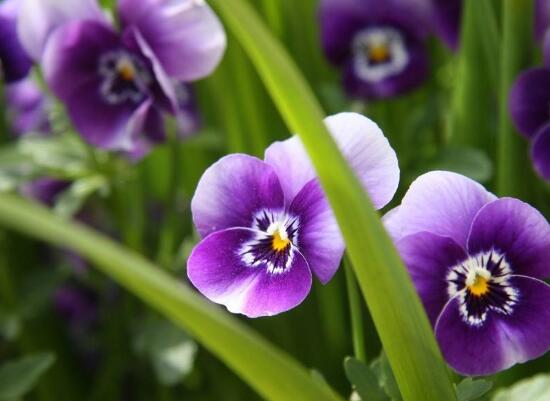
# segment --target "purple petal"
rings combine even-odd
[[[49,206],[53,206],[58,196],[69,187],[71,183],[68,181],[61,180],[45,177],[46,178],[41,178],[27,184],[21,189],[22,194],[29,198],[32,198]]]
[[[443,171],[435,171],[424,174],[415,180],[404,197],[398,213],[402,236],[408,235],[423,231],[431,232],[440,236],[452,238],[460,245],[465,247],[471,224],[476,214],[483,205],[496,199],[496,197],[484,189],[481,185],[466,177],[455,173]]]
[[[386,230],[393,240],[396,241],[403,237],[402,230],[401,220],[399,215],[400,207],[401,206],[397,206],[389,211],[383,216],[382,221]]]
[[[5,86],[5,95],[8,113],[10,114],[11,125],[14,132],[18,135],[23,135],[30,132],[38,132],[46,134],[50,131],[50,127],[48,115],[50,104],[49,100],[34,81],[32,78],[26,78],[19,81]]]
[[[191,206],[194,222],[198,232],[203,237],[213,232],[233,227],[251,227],[255,213],[263,209],[282,210],[284,206],[284,197],[277,175],[271,166],[261,160],[251,156],[238,154],[232,154],[224,157],[207,169],[199,181],[196,191],[191,202]]]
[[[391,200],[396,191],[399,179],[399,169],[396,156],[394,151],[378,126],[366,117],[356,113],[341,113],[325,119],[325,123],[340,149],[361,181],[377,208],[381,208]],[[273,143],[266,151],[265,156],[266,162],[272,165],[280,178],[287,201],[293,199],[308,181],[316,177],[315,171],[299,138],[295,136],[285,141]]]
[[[483,252],[494,250],[504,254],[506,260],[510,265],[514,273],[543,279],[550,277],[550,226],[544,217],[535,209],[528,204],[514,198],[501,198],[484,206],[474,219],[468,241],[468,252],[473,255]]]
[[[550,68],[541,67],[527,70],[522,73],[516,80],[511,89],[509,97],[509,109],[514,123],[519,132],[530,138],[544,125],[550,121]]]
[[[18,9],[18,0],[6,0],[0,4],[0,76],[7,82],[14,82],[27,76],[32,66],[32,62],[22,47],[17,34],[17,28],[16,24]]]
[[[512,284],[519,290],[520,297],[511,315],[498,314],[490,311],[483,325],[479,326],[469,325],[463,321],[459,311],[459,303],[456,297],[449,301],[438,319],[436,326],[436,336],[443,355],[451,367],[461,374],[470,376],[487,375],[493,374],[506,369],[517,363],[521,363],[540,356],[550,348],[550,310],[548,306],[550,299],[550,286],[541,281],[526,277],[513,276]]]
[[[535,11],[535,22],[534,27],[537,40],[541,41],[550,25],[550,3],[546,0],[535,0],[534,13]]]
[[[324,285],[331,280],[338,268],[344,252],[345,245],[337,223],[319,182],[315,179],[306,184],[294,199],[289,209],[291,214],[299,216],[299,224],[300,228],[297,246],[306,259],[312,271]]]
[[[182,0],[178,1],[164,0],[120,0],[119,5],[119,12],[123,26],[137,29],[153,51],[163,68],[171,78],[186,81],[197,80],[210,74],[219,63],[226,47],[226,36],[220,21],[207,4],[197,0]]]
[[[428,73],[428,60],[424,42],[415,40],[406,40],[405,46],[409,59],[406,65],[401,72],[392,74],[386,77],[376,81],[372,80],[370,81],[363,79],[358,75],[353,57],[345,64],[343,83],[347,93],[353,97],[372,99],[387,98],[406,93],[420,86],[426,80]]]
[[[19,13],[17,30],[20,39],[23,46],[27,52],[35,61],[39,61],[44,50],[48,37],[55,29],[68,22],[76,20],[94,20],[107,24],[107,18],[102,12],[96,0],[22,0]]]
[[[434,22],[436,31],[442,40],[455,52],[459,46],[462,9],[463,4],[462,0],[432,0],[434,11]]]
[[[531,157],[533,161],[534,167],[538,174],[546,180],[550,182],[550,123],[542,127],[537,133],[532,142],[531,151]]]
[[[141,130],[151,102],[147,100],[138,106],[126,102],[118,104],[108,104],[100,92],[101,78],[97,71],[100,58],[105,53],[119,48],[119,41],[116,33],[104,25],[94,21],[76,21],[64,25],[51,34],[43,58],[43,69],[45,78],[52,91],[64,102],[73,123],[81,135],[91,144],[106,149],[132,151],[132,139]]]
[[[293,262],[289,269],[282,273],[268,273],[265,266],[249,266],[244,263],[239,253],[240,248],[255,235],[255,231],[241,228],[234,228],[212,233],[197,245],[188,259],[187,269],[188,277],[193,284],[201,293],[214,302],[225,305],[231,313],[241,313],[249,317],[269,316],[284,312],[300,304],[310,291],[312,280],[311,273],[307,263],[301,254],[296,253]]]
[[[443,237],[427,232],[419,232],[402,238],[396,245],[403,260],[408,269],[431,323],[435,326],[436,320],[448,301],[448,283],[446,277],[450,268],[467,259],[466,251],[452,239],[447,237]]]
[[[372,0],[322,0],[320,6],[319,17],[321,29],[321,37],[324,50],[329,60],[335,64],[342,64],[348,57],[352,49],[352,42],[355,34],[361,30],[370,26],[391,26],[406,31],[408,36],[416,38],[425,37],[428,32],[430,7],[428,1],[418,0],[388,0],[384,1]]]
[[[550,29],[547,29],[546,33],[544,37],[543,48],[543,52],[544,64],[546,67],[550,67]]]

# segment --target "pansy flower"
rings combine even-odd
[[[0,78],[9,83],[22,79],[28,74],[33,63],[21,45],[17,33],[17,20],[19,0],[5,0],[0,3]]]
[[[47,177],[43,177],[27,183],[21,188],[21,193],[25,196],[49,206],[53,206],[60,195],[71,186],[71,182],[69,181]]]
[[[431,322],[444,357],[452,368],[463,375],[489,375],[540,356],[550,348],[550,288],[543,280],[550,277],[550,226],[544,217],[530,205],[514,198],[497,198],[471,179],[451,172],[436,171],[422,175],[411,186],[398,207],[387,214],[384,220],[408,269]]]
[[[435,29],[438,35],[445,43],[450,48],[454,51],[458,50],[460,39],[461,23],[463,3],[463,0],[431,0],[433,11],[433,19]]]
[[[198,232],[203,239],[193,250],[188,260],[187,269],[189,280],[200,292],[214,302],[225,305],[229,311],[252,317],[275,315],[299,305],[310,291],[313,273],[323,284],[330,280],[337,270],[344,251],[344,243],[337,224],[304,148],[297,136],[285,141],[272,144],[266,151],[264,160],[242,154],[234,154],[224,157],[204,172],[191,203],[193,219]],[[391,200],[398,186],[399,170],[395,153],[377,125],[365,117],[354,113],[342,113],[327,118],[325,122],[344,155],[370,195],[377,208],[381,208]]]
[[[27,0],[27,3],[41,3],[28,18],[20,18],[20,31],[35,33],[26,35],[29,48],[43,48],[39,53],[46,82],[57,97],[62,100],[77,131],[90,143],[104,149],[125,151],[137,155],[146,152],[150,145],[165,140],[163,113],[170,113],[176,117],[181,134],[185,135],[195,128],[197,119],[192,102],[192,95],[185,83],[205,77],[218,65],[225,48],[225,34],[220,22],[211,9],[201,0],[184,0],[177,2],[165,0],[122,0],[117,3],[120,29],[116,29],[105,17],[100,17],[91,4],[75,6],[74,1],[63,3],[51,0]],[[31,23],[36,20],[42,21],[45,28],[38,30]]]
[[[28,77],[5,86],[5,98],[10,125],[12,130],[16,135],[21,136],[30,133],[37,133],[46,134],[50,132],[49,115],[51,104],[48,98],[31,77]]]
[[[391,97],[411,90],[419,86],[427,76],[427,57],[425,47],[425,38],[429,31],[429,22],[430,12],[426,2],[417,0],[322,0],[320,7],[320,18],[322,42],[325,53],[330,61],[341,68],[343,72],[343,83],[348,94],[354,97],[373,99]]]

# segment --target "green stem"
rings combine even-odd
[[[511,85],[519,73],[530,61],[532,57],[532,2],[523,0],[503,0],[502,20],[503,18],[502,59],[500,77],[499,132],[497,154],[497,193],[502,196],[527,197],[531,194],[532,190],[533,175],[531,171],[526,141],[517,133],[512,124],[508,109],[508,98]]]
[[[358,287],[351,263],[346,254],[344,261],[344,268],[345,270],[351,321],[354,357],[366,363],[366,356],[364,330],[361,308],[362,304]]]

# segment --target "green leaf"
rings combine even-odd
[[[342,231],[356,275],[405,400],[448,401],[456,400],[456,396],[429,323],[409,276],[368,197],[338,149],[323,123],[324,114],[309,87],[286,51],[267,29],[249,4],[242,0],[211,0],[210,4],[220,13],[227,25],[249,56],[291,131],[298,133],[316,169]]]
[[[8,362],[0,366],[0,401],[13,401],[19,399],[31,390],[39,379],[51,366],[55,359],[53,355],[48,353],[27,356],[15,361]]]
[[[32,237],[73,250],[92,261],[95,266],[189,333],[197,340],[226,363],[268,401],[285,401],[296,399],[302,401],[342,401],[327,385],[322,385],[311,377],[310,373],[287,354],[281,351],[234,318],[200,296],[195,292],[137,254],[125,249],[110,239],[80,224],[68,221],[52,213],[42,205],[32,203],[14,195],[2,194],[0,198],[0,224],[16,229]]]
[[[375,373],[377,375],[378,379],[385,391],[390,397],[392,401],[403,401],[394,375],[390,365],[386,356],[383,351],[378,358],[374,360],[371,364],[371,368]]]
[[[105,194],[109,191],[109,182],[103,175],[92,175],[74,181],[68,189],[58,196],[55,204],[54,211],[62,217],[69,217],[75,215],[81,208],[87,199],[92,195],[97,192]]]
[[[134,348],[140,354],[148,358],[153,366],[159,382],[167,386],[172,386],[177,384],[187,376],[193,369],[197,347],[196,343],[185,332],[168,321],[154,316],[148,316],[141,324],[134,339]]]
[[[523,380],[506,389],[498,391],[491,401],[546,401],[550,400],[550,374],[541,374],[524,380]]]
[[[377,377],[369,367],[357,359],[348,356],[344,362],[345,371],[348,379],[353,385],[362,401],[389,401],[389,398],[380,386]]]
[[[474,380],[468,377],[463,380],[458,384],[456,389],[457,395],[459,401],[475,401],[481,399],[487,392],[491,390],[492,386],[492,382],[487,381],[482,379],[478,380]]]
[[[493,166],[491,161],[483,150],[473,148],[449,147],[441,151],[433,162],[429,166],[429,170],[443,170],[452,171],[469,177],[479,182],[486,182],[490,180],[493,174]]]

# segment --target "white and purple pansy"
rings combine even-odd
[[[396,242],[397,247],[409,271],[432,324],[443,355],[452,368],[464,375],[489,375],[543,355],[550,347],[550,286],[542,280],[550,278],[550,225],[538,211],[522,201],[511,198],[497,198],[475,182],[463,176],[450,172],[436,171],[422,175],[411,186],[400,205],[384,217],[386,227]]]
[[[119,0],[117,12],[120,28],[115,27],[94,1],[24,0],[22,7],[28,13],[21,13],[19,20],[19,31],[24,45],[35,58],[41,61],[45,79],[54,94],[63,102],[76,129],[89,143],[101,148],[128,152],[132,157],[141,157],[153,144],[165,140],[163,113],[169,113],[177,119],[180,135],[187,135],[196,129],[199,121],[188,82],[205,77],[217,66],[225,50],[226,36],[220,21],[203,0]]]
[[[322,44],[327,58],[343,70],[343,84],[348,94],[353,97],[374,99],[391,97],[411,90],[419,86],[427,76],[428,64],[425,46],[425,39],[429,32],[431,13],[428,2],[421,0],[321,0],[319,16]]]
[[[189,279],[198,290],[212,301],[225,305],[231,312],[253,317],[274,315],[288,310],[300,304],[310,291],[313,273],[322,283],[327,283],[338,269],[345,247],[337,224],[305,150],[299,138],[293,137],[285,141],[273,143],[266,151],[264,160],[242,154],[233,154],[222,158],[205,172],[199,183],[191,204],[193,219],[202,240],[194,249],[188,260],[187,269]],[[381,208],[391,200],[397,188],[399,177],[399,170],[396,155],[378,126],[366,117],[353,113],[342,113],[327,118],[325,122],[344,155],[368,192],[376,207]]]

